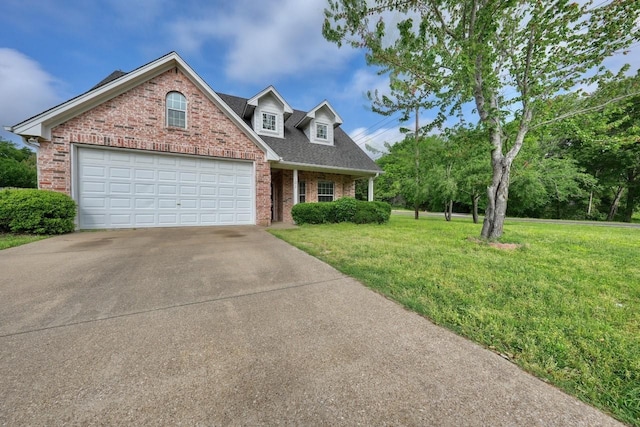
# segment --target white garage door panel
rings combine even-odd
[[[252,163],[211,159],[204,159],[158,154],[109,150],[79,147],[78,160],[79,215],[81,228],[122,228],[176,226],[254,224],[255,210]]]

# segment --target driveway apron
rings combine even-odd
[[[56,237],[0,252],[0,425],[277,425],[493,425],[514,426],[621,425],[608,416],[525,373],[506,360],[410,312],[327,265],[270,235],[262,227],[182,228],[87,232]]]

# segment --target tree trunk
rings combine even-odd
[[[503,232],[503,227],[506,214],[509,185],[510,170],[511,164],[502,156],[497,162],[495,158],[492,160],[493,168],[493,176],[492,183],[487,189],[488,200],[481,235],[485,239],[494,240],[502,236]]]
[[[496,90],[490,94],[489,99],[485,96],[485,86],[482,71],[482,58],[480,54],[476,59],[474,96],[481,121],[488,127],[492,146],[491,159],[493,172],[492,183],[487,189],[488,200],[481,235],[483,239],[495,240],[502,236],[507,207],[510,173],[512,163],[522,147],[533,116],[533,112],[525,96],[522,100],[522,114],[519,121],[519,126],[511,147],[506,154],[503,153],[504,143],[509,137],[503,132],[500,114],[496,114],[500,109],[499,95]]]
[[[619,186],[614,199],[610,207],[609,213],[607,217],[607,221],[613,221],[617,213],[618,208],[624,188],[624,186]]]
[[[630,173],[628,182],[626,204],[625,210],[624,217],[623,221],[630,223],[637,203],[636,204],[640,191],[640,182],[638,182],[638,177]]]
[[[447,221],[451,221],[452,216],[453,200],[449,200],[445,205],[445,211],[444,213],[446,222]]]
[[[475,194],[473,195],[472,196],[472,213],[474,225],[478,223],[478,206],[480,195],[476,194]]]
[[[419,202],[418,204],[420,189],[420,159],[419,136],[419,107],[416,107],[415,118],[415,130],[414,134],[415,140],[415,153],[414,151],[415,159],[414,157],[415,165],[415,181],[416,187],[415,192],[414,217],[415,221],[419,219]]]
[[[590,192],[589,197],[589,199],[587,211],[587,217],[590,218],[591,216],[592,211],[593,207],[593,201],[594,193],[593,188]],[[599,171],[600,170],[596,169],[594,174],[594,178],[598,178]]]

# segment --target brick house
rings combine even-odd
[[[7,129],[23,138],[26,144],[37,147],[39,188],[59,191],[70,195],[78,204],[78,229],[247,224],[268,225],[275,221],[291,222],[291,208],[295,203],[326,201],[354,195],[356,179],[368,179],[370,199],[373,191],[373,178],[382,170],[341,130],[342,119],[326,100],[308,112],[292,109],[271,85],[250,99],[215,93],[177,54],[173,52],[128,73],[116,71],[87,92]]]

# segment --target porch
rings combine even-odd
[[[342,197],[355,197],[355,182],[359,179],[368,179],[368,200],[373,200],[373,176],[364,176],[284,169],[275,169],[271,168],[271,222],[293,223],[291,212],[292,207],[297,203],[334,201]]]

